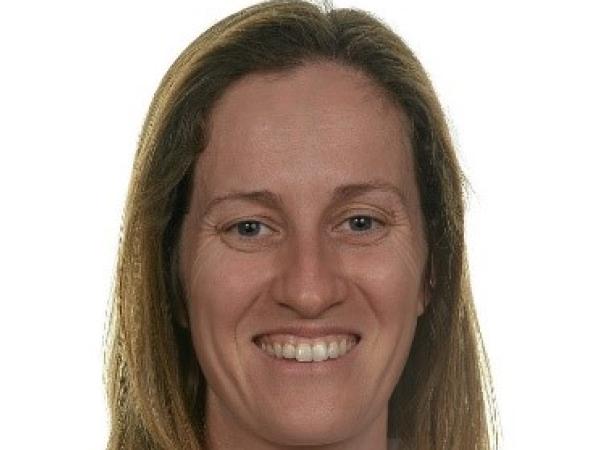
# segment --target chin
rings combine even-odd
[[[357,428],[354,422],[355,418],[345,415],[341,415],[334,417],[327,411],[323,411],[317,414],[314,410],[305,412],[299,410],[297,414],[287,414],[284,420],[280,419],[268,424],[264,424],[261,434],[268,440],[281,445],[312,445],[312,446],[329,444],[345,440],[349,438],[355,433]]]

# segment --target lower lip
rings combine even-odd
[[[259,358],[269,364],[270,368],[287,375],[330,374],[331,372],[343,370],[352,366],[361,348],[362,339],[359,339],[355,345],[351,348],[349,352],[344,355],[337,358],[329,359],[322,361],[300,362],[295,359],[278,358],[270,355],[258,347],[256,343],[252,342],[252,347],[260,354]]]

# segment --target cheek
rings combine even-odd
[[[383,313],[399,312],[403,311],[407,312],[411,311],[417,307],[420,291],[423,266],[422,258],[419,253],[417,248],[405,239],[393,237],[382,246],[364,254],[358,259],[353,268],[354,277],[358,284],[362,284],[369,292],[368,296],[374,303],[373,307]]]
[[[356,272],[364,274],[358,285],[362,285],[368,307],[374,316],[376,332],[371,355],[373,361],[381,362],[385,361],[385,376],[389,378],[379,380],[383,385],[387,383],[394,384],[398,375],[402,371],[411,349],[419,313],[420,283],[420,264],[416,254],[410,246],[397,241],[393,243],[389,242],[380,250],[362,258]]]
[[[205,251],[189,269],[190,290],[188,307],[192,340],[197,358],[207,379],[212,386],[221,386],[223,380],[235,379],[243,372],[239,358],[239,337],[237,333],[241,321],[253,296],[245,288],[244,284],[236,274],[244,274],[243,268],[231,266],[231,260],[217,253]]]
[[[189,307],[192,332],[195,327],[201,335],[211,334],[215,337],[228,335],[230,340],[236,326],[254,297],[254,287],[260,279],[261,270],[257,260],[256,256],[247,258],[239,257],[232,258],[231,253],[210,242],[198,250],[188,272],[189,290]]]
[[[190,302],[190,314],[198,320],[212,321],[211,326],[215,326],[216,319],[220,323],[234,323],[265,286],[266,279],[275,275],[278,265],[277,261],[265,254],[236,252],[215,243],[209,243],[197,251],[188,271],[188,282]],[[402,236],[392,237],[381,245],[340,254],[338,273],[350,285],[354,285],[370,299],[375,309],[384,311],[409,309],[416,305],[421,279],[422,265],[416,248]]]

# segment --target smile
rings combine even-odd
[[[267,336],[262,336],[254,340],[255,345],[270,356],[279,359],[294,359],[299,362],[319,362],[327,360],[340,358],[347,354],[359,343],[361,337],[354,335],[335,335],[314,339],[310,339],[287,335],[269,335]]]

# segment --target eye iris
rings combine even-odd
[[[237,224],[237,228],[241,235],[249,236],[245,233],[250,231],[250,235],[254,236],[259,229],[259,223],[254,221],[248,221],[244,222],[241,222]]]
[[[371,222],[371,218],[369,217],[362,216],[358,216],[351,219],[351,223],[354,224],[358,225],[359,232],[360,231],[362,231],[367,228],[370,228]],[[367,225],[366,227],[364,226]]]

